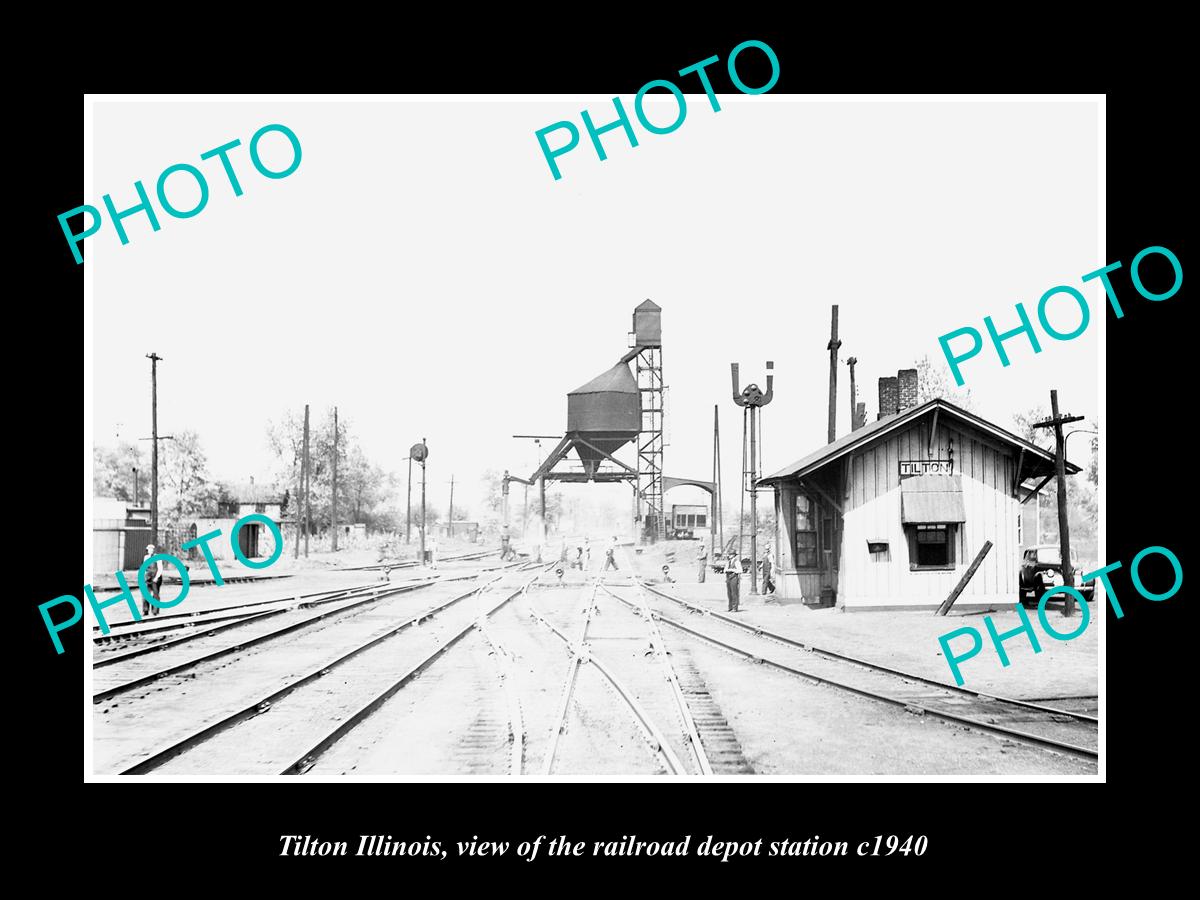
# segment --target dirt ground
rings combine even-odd
[[[663,641],[704,723],[700,738],[730,763],[724,771],[782,775],[1090,775],[1096,763],[1014,742],[762,666],[664,626]],[[589,577],[599,571],[602,555],[594,550],[592,572],[546,572],[532,593],[513,602],[487,624],[487,636],[474,632],[317,764],[321,772],[387,777],[422,774],[506,774],[510,762],[508,689],[522,711],[526,773],[540,771],[557,715],[568,658],[565,646],[531,618],[534,604],[560,629],[577,630]],[[1042,637],[1042,653],[1034,654],[1026,639],[1008,641],[1011,666],[1000,666],[978,614],[937,618],[928,613],[815,611],[797,603],[771,603],[743,591],[741,619],[821,647],[953,684],[936,638],[958,627],[972,626],[984,633],[985,650],[962,666],[968,687],[1004,696],[1037,699],[1095,696],[1097,685],[1097,630],[1093,624],[1081,637],[1065,643]],[[553,771],[570,774],[642,775],[661,770],[615,695],[592,666],[582,666]],[[264,693],[283,671],[297,671],[384,624],[364,615],[331,619],[323,626],[218,662],[222,677],[205,676],[179,686],[198,721],[216,718],[235,690]],[[441,637],[479,614],[478,603],[461,608],[361,657],[292,701],[296,729],[316,731],[432,647]],[[687,756],[667,682],[648,653],[648,625],[601,587],[588,651],[604,661],[634,695],[683,760]],[[280,579],[194,588],[180,610],[196,611],[381,581],[381,571],[348,571],[349,566],[376,564],[378,550],[358,550],[279,562]],[[620,571],[604,579],[613,592],[636,603],[637,589],[628,579],[631,567],[663,590],[717,611],[726,608],[723,577],[697,584],[694,542],[620,549]],[[158,682],[145,700],[133,695],[120,699],[120,713],[140,740],[176,721]],[[391,584],[479,571],[480,563],[442,561],[436,573],[425,567],[393,570]],[[207,742],[212,772],[256,771],[256,755],[238,769],[222,741],[240,745],[237,731]],[[247,720],[290,748],[286,700],[264,718]],[[394,615],[432,603],[434,595],[402,595]],[[1015,610],[993,613],[998,630],[1009,630],[1018,622]],[[486,545],[444,546],[442,557],[484,549]],[[662,565],[669,564],[673,583],[663,578]],[[497,653],[505,655],[506,687]]]
[[[1091,621],[1082,635],[1069,641],[1052,640],[1042,629],[1035,609],[1027,610],[1042,651],[1036,654],[1026,636],[1018,635],[1004,642],[1010,665],[1004,667],[995,652],[983,619],[988,614],[1000,635],[1021,625],[1015,606],[988,613],[951,614],[942,618],[927,611],[883,611],[843,612],[834,608],[812,609],[797,601],[769,600],[749,595],[748,577],[743,576],[741,587],[742,620],[814,645],[952,684],[953,674],[942,653],[938,637],[965,626],[978,630],[984,646],[977,656],[959,664],[966,688],[1018,699],[1097,696],[1098,687],[1099,616],[1095,604],[1091,604]],[[718,611],[726,608],[724,579],[710,571],[705,585],[698,584],[694,542],[668,542],[635,555],[639,572],[680,597]],[[1064,620],[1058,610],[1047,610],[1047,618],[1053,627],[1066,633],[1077,627],[1081,619]],[[674,551],[675,561],[670,568],[676,584],[663,584],[661,568],[669,551]],[[959,636],[951,642],[951,648],[963,653],[972,644],[969,636]]]

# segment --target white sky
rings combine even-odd
[[[612,119],[610,98],[498,102],[97,102],[94,113],[94,206],[109,192],[120,210],[136,203],[132,182],[140,178],[151,196],[160,171],[184,161],[206,172],[211,193],[207,209],[186,221],[159,213],[162,229],[154,234],[141,213],[124,221],[132,243],[122,248],[109,221],[85,246],[94,281],[93,439],[102,444],[150,434],[149,351],[159,353],[159,431],[198,430],[215,476],[238,482],[265,480],[274,463],[265,438],[265,422],[309,402],[316,416],[335,403],[373,459],[403,475],[408,446],[427,436],[431,498],[454,471],[457,504],[471,505],[483,469],[532,470],[532,448],[513,433],[559,433],[565,427],[566,393],[611,366],[625,352],[632,308],[648,296],[663,307],[664,365],[670,390],[666,474],[706,478],[711,471],[712,406],[720,403],[726,479],[736,479],[741,425],[730,396],[729,362],[741,362],[743,383],[763,380],[765,359],[775,360],[776,400],[765,410],[765,470],[774,470],[825,444],[830,303],[840,304],[841,359],[857,356],[859,395],[875,418],[877,381],[927,354],[944,367],[937,336],[992,315],[1003,330],[1018,324],[1013,305],[1022,300],[1036,324],[1036,300],[1052,285],[1080,288],[1092,306],[1092,323],[1083,337],[1064,344],[1039,333],[1044,352],[1035,356],[1024,337],[1006,343],[1013,365],[1003,369],[990,347],[963,368],[980,413],[1003,426],[1057,388],[1065,411],[1097,415],[1097,323],[1104,313],[1103,288],[1079,278],[1104,264],[1098,232],[1097,108],[1093,102],[821,102],[719,95],[723,110],[713,114],[704,95],[688,96],[688,119],[672,135],[648,135],[634,120],[640,144],[631,149],[619,129],[603,136],[609,159],[600,163],[583,132],[580,147],[559,159],[563,180],[552,180],[534,131],[588,108],[598,124]],[[291,177],[269,181],[252,169],[247,144],[258,127],[278,121],[300,138],[304,161]],[[218,162],[198,155],[236,137],[243,142],[231,155],[245,194],[235,199]],[[267,164],[280,169],[289,159],[285,138],[272,134],[262,145]],[[838,431],[848,431],[848,369],[839,365]],[[1050,321],[1069,332],[1079,319],[1062,298]],[[186,175],[168,182],[176,206],[189,207]],[[674,100],[647,105],[657,123],[672,119]]]

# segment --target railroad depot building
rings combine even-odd
[[[879,381],[879,417],[759,482],[775,489],[777,595],[813,605],[835,605],[848,611],[890,608],[933,609],[945,600],[987,540],[993,547],[956,602],[955,610],[1011,605],[1018,600],[1020,507],[1054,474],[1054,455],[939,397],[918,405],[917,369],[907,369]],[[1066,463],[1067,474],[1078,472],[1080,467]]]

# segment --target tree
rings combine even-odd
[[[389,504],[396,486],[396,479],[368,459],[351,432],[350,422],[339,416],[337,445],[338,459],[338,477],[337,490],[339,523],[363,522],[372,530],[395,530],[400,520],[397,511]],[[309,458],[309,503],[314,527],[321,531],[330,525],[332,513],[333,481],[333,412],[330,408],[319,423],[313,416],[310,421]],[[288,411],[277,421],[267,423],[267,441],[277,458],[277,468],[274,474],[274,490],[281,495],[286,491],[294,492],[298,488],[303,444],[303,414]]]
[[[346,503],[346,513],[352,522],[362,522],[374,530],[394,530],[398,522],[398,515],[388,504],[396,485],[396,478],[368,460],[359,446],[355,445],[347,451],[344,463],[344,480],[339,466],[339,499]]]
[[[482,523],[486,528],[500,524],[503,516],[503,473],[494,469],[488,469],[483,472],[480,481],[485,490],[482,500],[483,513],[482,518]],[[510,483],[510,508],[512,497],[511,490],[514,486]]]
[[[207,467],[207,459],[196,431],[186,430],[177,434],[173,440],[164,440],[160,455],[160,514],[171,528],[184,524],[185,520],[213,507],[220,492],[220,486],[210,479]]]
[[[924,403],[932,399],[940,397],[965,410],[973,411],[974,407],[970,389],[961,388],[955,385],[948,376],[948,370],[943,366],[935,365],[927,355],[913,363],[918,372],[918,404]]]
[[[1073,561],[1097,561],[1098,547],[1098,435],[1090,435],[1089,461],[1083,468],[1082,476],[1068,476],[1068,521],[1071,537]],[[1052,430],[1033,428],[1034,424],[1050,417],[1044,407],[1039,406],[1013,416],[1014,430],[1020,437],[1054,454],[1054,435]],[[1040,501],[1030,499],[1029,504],[1039,504],[1040,514],[1039,528],[1043,543],[1054,544],[1058,542],[1057,479],[1052,479],[1042,488]],[[1067,431],[1099,431],[1098,423],[1090,420],[1068,426]],[[1068,459],[1079,454],[1083,438],[1078,437],[1066,443]],[[1027,534],[1024,539],[1027,546],[1037,542],[1037,534]]]
[[[295,519],[303,515],[299,493],[303,444],[303,414],[297,414],[288,410],[278,422],[267,420],[267,444],[277,457],[277,465],[272,484],[272,488],[275,493],[284,495],[289,505],[295,500],[297,509],[288,511]]]
[[[150,492],[150,466],[147,453],[140,445],[129,442],[121,442],[114,448],[93,446],[93,497],[110,497],[136,504],[134,468],[138,469],[139,494],[148,503]]]

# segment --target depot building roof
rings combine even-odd
[[[926,417],[935,415],[982,432],[1002,444],[1010,446],[1017,452],[1025,451],[1025,459],[1021,469],[1023,479],[1048,475],[1054,471],[1055,461],[1054,453],[1038,446],[1000,427],[941,398],[935,398],[904,411],[881,418],[843,436],[786,467],[759,480],[760,485],[769,485],[792,478],[803,478],[854,451],[869,445]],[[1068,461],[1065,465],[1066,474],[1074,474],[1081,471],[1080,467]]]

